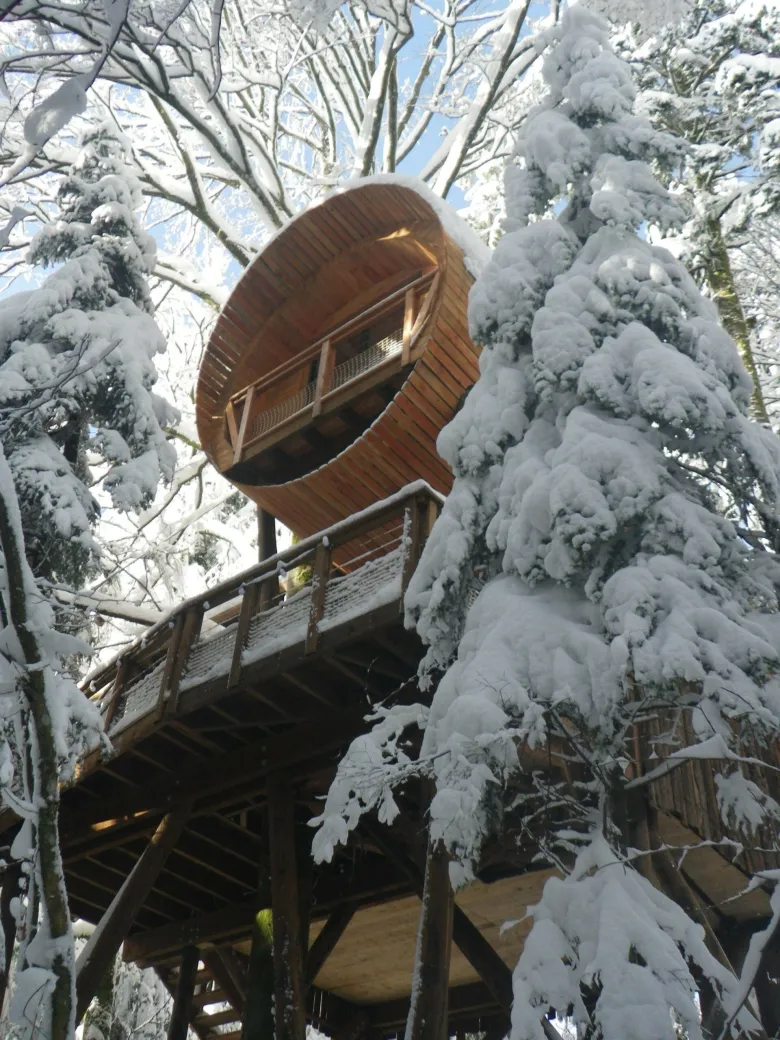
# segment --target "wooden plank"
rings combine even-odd
[[[323,616],[331,565],[331,549],[328,540],[324,539],[317,546],[312,574],[310,607],[305,646],[305,654],[309,655],[317,651],[319,640],[319,623]]]
[[[289,772],[281,770],[269,775],[267,788],[269,833],[271,889],[273,916],[273,950],[276,1033],[276,1040],[305,1040],[306,1030],[304,958],[301,943],[301,923],[296,858],[295,809],[293,788]]]
[[[192,1005],[199,960],[199,955],[197,949],[193,947],[188,947],[182,952],[171,1017],[166,1040],[186,1040],[192,1014]]]
[[[184,805],[168,813],[161,821],[144,852],[108,907],[100,922],[80,953],[76,963],[76,975],[77,1021],[81,1021],[102,977],[128,933],[165,862],[183,831],[190,813],[189,805]]]
[[[235,407],[233,401],[228,401],[225,410],[225,414],[231,445],[234,450],[238,441],[239,431],[235,416]]]

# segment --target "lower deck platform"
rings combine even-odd
[[[403,594],[440,500],[421,482],[187,603],[90,680],[90,690],[101,708],[114,753],[97,747],[85,757],[74,783],[62,793],[61,836],[71,913],[99,925],[78,964],[77,993],[82,1011],[122,942],[126,958],[157,970],[185,1010],[186,1021],[202,1039],[237,1040],[254,994],[252,959],[275,947],[296,950],[297,975],[290,981],[298,1024],[276,1038],[298,1037],[304,1019],[335,1040],[386,1040],[402,1035],[410,1002],[427,848],[425,801],[418,785],[409,784],[396,795],[401,812],[391,828],[365,817],[330,864],[312,864],[310,819],[318,814],[342,752],[365,729],[372,706],[418,701],[417,671],[424,647],[403,625]],[[449,1035],[483,1034],[486,1040],[501,1040],[508,1030],[512,972],[527,933],[526,911],[538,900],[551,870],[539,868],[533,849],[509,841],[486,848],[477,880],[455,896],[449,976]],[[658,813],[660,839],[681,850],[705,837],[711,844],[689,851],[680,870],[713,928],[762,920],[768,913],[768,896],[760,890],[740,895],[746,879],[738,857],[726,856],[670,786]],[[690,763],[677,773],[680,789],[704,790],[704,783],[683,773],[700,767]],[[8,811],[0,819],[3,842],[11,839],[18,823]],[[260,933],[257,914],[270,912],[274,938]],[[243,1040],[265,1040],[264,1033],[248,1031]]]

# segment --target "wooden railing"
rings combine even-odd
[[[125,698],[142,682],[154,684],[148,714],[159,722],[178,713],[183,682],[194,651],[199,645],[205,618],[210,615],[208,640],[227,638],[231,646],[225,650],[229,663],[225,671],[225,691],[239,684],[248,634],[255,618],[267,612],[270,623],[283,623],[285,608],[308,595],[308,615],[302,649],[304,655],[317,651],[328,589],[393,551],[401,551],[400,602],[443,498],[420,479],[394,495],[277,554],[185,603],[151,628],[121,656],[85,679],[84,687],[103,713],[105,732],[109,731]],[[290,592],[290,583],[282,580],[295,572],[306,575]],[[215,613],[222,624],[214,624]]]
[[[438,285],[438,270],[431,270],[381,300],[331,331],[302,352],[232,396],[226,408],[225,416],[228,433],[233,450],[233,466],[242,460],[249,448],[253,447],[273,430],[304,414],[313,419],[327,409],[331,398],[346,385],[359,392],[362,378],[368,373],[385,366],[402,368],[411,363],[413,348],[421,333],[432,307]],[[347,364],[336,366],[336,345],[399,307],[402,302],[404,309],[403,322],[397,333],[398,347],[376,352],[375,345],[364,352],[367,356],[373,349],[376,356],[371,358],[351,376]],[[316,361],[318,366],[314,381],[304,381],[300,387],[279,397],[271,408],[257,408],[257,400],[282,381],[310,369]],[[346,369],[339,379],[339,368]],[[268,422],[261,422],[266,411]]]

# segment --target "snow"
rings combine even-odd
[[[87,103],[86,90],[89,84],[89,77],[84,75],[70,77],[62,83],[45,99],[36,106],[26,118],[24,126],[24,139],[36,151],[40,149],[76,115],[84,111]]]

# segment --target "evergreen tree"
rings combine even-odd
[[[124,160],[126,145],[110,126],[100,126],[85,135],[80,156],[59,190],[60,217],[43,229],[31,245],[31,261],[55,269],[38,288],[0,300],[0,420],[2,436],[20,503],[27,554],[35,575],[79,585],[97,563],[99,554],[92,530],[100,511],[91,489],[90,465],[105,469],[103,482],[117,508],[136,511],[151,501],[161,480],[171,476],[176,457],[161,427],[175,420],[175,413],[151,391],[156,378],[154,355],[165,350],[165,342],[153,318],[147,278],[154,264],[155,242],[141,229],[134,213],[141,201],[139,184]]]
[[[619,43],[632,60],[640,88],[640,104],[655,126],[675,134],[688,144],[683,157],[662,172],[687,199],[689,218],[682,233],[683,258],[688,268],[714,299],[722,322],[736,343],[754,383],[753,404],[756,416],[765,422],[768,418],[761,381],[762,374],[754,355],[755,337],[749,285],[740,282],[733,255],[756,223],[780,211],[780,11],[778,4],[738,0],[695,0],[682,22],[670,24],[638,46],[634,31],[627,31]]]
[[[506,176],[507,230],[469,299],[472,334],[483,346],[479,380],[438,442],[456,480],[408,590],[410,619],[429,646],[424,679],[438,681],[428,713],[420,706],[383,711],[373,733],[354,742],[331,788],[315,842],[315,856],[326,859],[368,808],[390,821],[397,811],[391,787],[415,772],[435,779],[429,837],[448,844],[454,881],[472,878],[486,838],[510,827],[559,868],[562,876],[548,881],[516,971],[512,1040],[542,1039],[545,1010],[571,1015],[586,1036],[606,1040],[675,1040],[677,1022],[690,1038],[740,1035],[756,1026],[735,979],[676,896],[658,891],[637,867],[636,848],[651,849],[635,814],[652,776],[631,787],[636,724],[687,717],[675,756],[727,761],[716,781],[725,824],[736,838],[776,815],[779,806],[742,771],[745,742],[769,757],[780,723],[777,632],[779,569],[775,556],[780,488],[780,449],[776,437],[747,418],[752,385],[733,343],[680,261],[639,234],[649,224],[665,230],[685,217],[680,205],[656,180],[649,165],[679,163],[681,143],[634,114],[636,91],[629,68],[610,48],[606,23],[576,5],[550,33],[543,71],[549,93],[529,116]],[[528,751],[566,747],[574,775],[541,771]],[[398,736],[415,721],[425,729],[419,760],[410,761]],[[712,996],[701,1023],[696,1001],[702,987]]]

